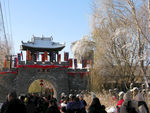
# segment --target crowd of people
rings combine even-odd
[[[79,94],[76,95],[70,94],[68,96],[63,93],[61,95],[61,100],[59,103],[56,98],[55,99],[52,95],[46,96],[41,96],[32,94],[24,96],[17,96],[16,92],[10,92],[7,97],[6,102],[4,102],[1,108],[1,112],[0,113],[87,113],[87,109],[86,109],[87,104],[85,100],[83,99],[83,95]],[[100,113],[106,113],[105,108],[105,106],[100,104],[100,102],[98,98],[96,97],[94,97],[92,103],[88,109],[89,113],[99,113],[99,111],[101,111]]]
[[[149,94],[147,94],[145,89],[140,89],[136,87],[132,87],[134,88],[129,88],[131,89],[126,92],[126,93],[122,91],[118,92],[118,89],[115,88],[112,92],[111,88],[109,91],[112,97],[111,100],[111,102],[116,101],[117,101],[117,104],[113,110],[111,109],[110,111],[108,110],[109,113],[149,113],[149,109],[147,104],[145,100],[146,100]]]
[[[111,97],[110,103],[114,101],[117,101],[117,104],[113,106],[115,106],[114,110],[105,110],[105,106],[101,104],[101,103],[98,97],[94,94],[92,94],[92,103],[87,103],[84,99],[83,95],[81,94],[76,94],[78,95],[71,94],[67,95],[64,93],[61,94],[61,100],[59,103],[56,98],[53,97],[53,95],[44,96],[34,95],[36,94],[31,94],[24,96],[17,96],[16,92],[12,92],[8,94],[6,101],[6,102],[3,103],[0,113],[149,113],[148,105],[147,104],[144,99],[145,99],[145,90],[141,91],[136,87],[135,87],[125,93],[116,89],[112,90],[109,90],[109,93],[112,98]],[[89,106],[86,105],[88,104]]]

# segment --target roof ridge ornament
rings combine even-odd
[[[41,38],[44,38],[44,35],[42,34]]]
[[[32,35],[32,39],[33,38],[36,36]]]
[[[35,37],[36,36],[32,35],[31,42],[34,43]]]
[[[42,33],[41,40],[44,40],[44,35]]]
[[[53,41],[53,36],[52,37],[51,35],[50,40]]]

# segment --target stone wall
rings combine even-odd
[[[2,102],[7,98],[5,98],[9,91],[16,90],[17,92],[17,94],[26,94],[28,93],[28,89],[34,80],[41,79],[49,81],[53,87],[55,96],[56,96],[58,100],[60,100],[60,96],[62,92],[66,93],[67,94],[71,93],[71,90],[85,90],[87,86],[88,80],[88,78],[84,73],[83,78],[80,73],[85,72],[86,72],[86,69],[79,69],[73,70],[75,69],[61,68],[42,69],[40,68],[28,68],[20,67],[22,68],[18,68],[18,73],[16,74],[8,74],[0,75],[0,89],[1,87],[0,94],[0,102]],[[74,76],[73,75],[67,73],[75,73]]]
[[[15,90],[14,86],[15,84],[15,79],[17,75],[15,74],[10,73],[6,74],[0,75],[0,102],[2,102],[6,101],[6,97],[8,93],[9,92]]]

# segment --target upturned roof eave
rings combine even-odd
[[[51,48],[37,47],[33,47],[25,45],[21,45],[21,50],[32,50],[41,52],[46,51],[60,51],[66,46],[59,47]]]

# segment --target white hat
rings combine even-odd
[[[119,97],[124,94],[124,92],[122,91],[121,92],[120,91],[118,95]]]
[[[118,91],[118,88],[114,88],[114,91]]]
[[[63,92],[62,91],[61,96],[64,96],[66,94]]]
[[[134,86],[133,91],[138,90],[138,89],[139,88],[135,87]]]
[[[80,94],[77,94],[76,97],[79,98]]]
[[[130,92],[133,92],[133,89],[130,89]]]
[[[69,98],[72,98],[73,94],[69,94]]]

